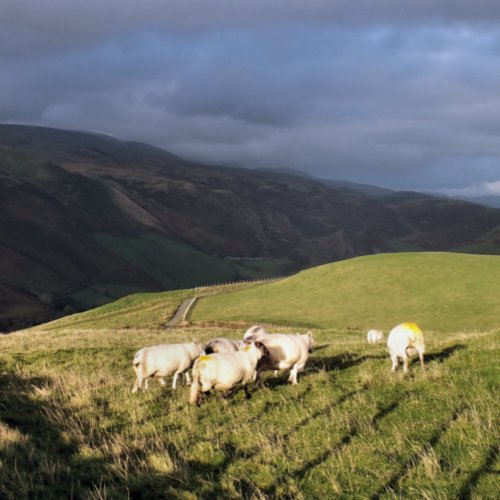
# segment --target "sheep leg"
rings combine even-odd
[[[234,388],[231,389],[222,393],[222,397],[225,399],[226,399],[234,395],[236,391],[236,389]]]
[[[297,373],[298,369],[297,364],[295,364],[290,372],[290,374],[288,380],[290,383],[294,384],[294,385],[298,383],[297,380]]]
[[[404,373],[406,373],[408,372],[409,364],[409,359],[408,357],[404,357],[403,360],[403,367]]]
[[[274,370],[274,373],[273,374],[274,378],[277,378],[279,374],[279,370]]]
[[[425,371],[424,362],[424,354],[420,352],[419,353],[419,357],[422,370],[423,371]]]
[[[176,372],[174,374],[172,387],[175,391],[176,387],[177,379],[179,374],[180,373]]]
[[[191,378],[189,374],[189,370],[184,373],[184,374],[186,382],[186,385],[190,385],[191,383]]]
[[[142,379],[138,377],[137,377],[132,390],[132,391],[130,392],[135,393],[140,389],[142,388]]]
[[[398,356],[396,355],[391,355],[392,365],[391,372],[393,373],[395,372],[397,368],[399,363]]]
[[[249,391],[248,384],[246,384],[245,383],[244,388],[246,399],[251,399],[251,393]]]
[[[149,378],[145,378],[144,380],[143,378],[143,390],[145,391],[149,390],[148,389]]]
[[[255,384],[257,388],[261,388],[265,386],[264,385],[262,378],[262,370],[258,370],[256,371]]]
[[[166,385],[165,379],[162,377],[160,377],[159,380],[160,385],[163,387],[167,386]]]

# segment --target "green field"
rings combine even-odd
[[[138,294],[100,308],[33,329],[0,337],[0,498],[80,498],[84,499],[135,498],[306,498],[497,498],[500,490],[499,425],[500,407],[499,329],[494,308],[479,322],[475,316],[485,306],[473,300],[494,304],[495,260],[480,261],[485,257],[435,254],[413,254],[413,266],[405,266],[405,255],[393,255],[393,272],[414,285],[434,273],[444,289],[455,290],[457,301],[444,320],[436,321],[435,291],[417,294],[426,315],[419,319],[407,313],[402,319],[427,320],[424,327],[427,349],[425,373],[413,362],[408,375],[390,373],[390,361],[384,345],[367,345],[364,321],[381,306],[380,287],[363,297],[365,272],[386,270],[388,255],[362,258],[306,271],[286,280],[201,299],[192,314],[196,320],[233,321],[234,317],[222,317],[224,300],[233,307],[239,297],[241,311],[253,309],[252,320],[290,324],[280,331],[297,331],[304,325],[314,325],[315,348],[297,386],[288,385],[285,377],[265,376],[266,386],[247,401],[241,391],[229,400],[213,395],[199,408],[188,406],[188,387],[162,388],[154,382],[147,393],[130,394],[134,378],[131,362],[134,352],[145,345],[227,336],[240,339],[246,327],[196,326],[166,330],[159,327],[192,290],[154,294]],[[458,309],[464,298],[455,281],[443,283],[448,275],[468,280],[469,272],[484,282],[469,290],[469,307]],[[359,312],[370,307],[356,323],[340,321],[352,317],[341,308],[358,303]],[[380,312],[405,311],[402,294]],[[274,316],[256,306],[272,301],[283,310]],[[415,264],[426,258],[436,261],[434,271],[428,274]],[[305,304],[302,312],[293,310],[297,287]],[[325,288],[335,307],[322,308],[321,292]],[[465,328],[448,325],[454,313],[459,314]],[[331,322],[341,327],[327,326],[328,314],[332,314]],[[340,269],[348,275],[342,282]]]
[[[268,277],[286,274],[291,262],[286,259],[269,259],[255,260],[247,259],[229,260],[219,257],[207,255],[191,246],[154,234],[144,234],[139,238],[131,238],[115,237],[105,234],[100,234],[94,236],[99,243],[163,285],[168,289],[174,289],[188,288],[196,285],[236,280]]]
[[[282,281],[276,282],[257,288],[206,298],[197,304],[191,315],[192,321],[234,321],[239,320],[309,327],[361,330],[372,328],[388,329],[402,321],[416,321],[424,329],[438,332],[477,331],[493,328],[500,324],[500,256],[490,256],[442,253],[401,253],[397,254],[383,254],[357,258],[317,267],[303,271]]]

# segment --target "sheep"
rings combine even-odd
[[[241,384],[244,388],[247,399],[251,397],[248,391],[248,384],[255,379],[256,369],[258,361],[264,356],[268,355],[268,351],[264,345],[258,342],[253,342],[242,350],[228,353],[213,353],[200,356],[195,362],[193,368],[193,379],[190,391],[190,404],[201,405],[201,394],[213,389],[217,391],[233,392],[236,385]]]
[[[136,374],[136,379],[132,391],[134,393],[143,388],[144,381],[144,390],[147,390],[149,377],[159,378],[160,384],[165,387],[164,377],[173,375],[173,381],[172,388],[176,390],[177,376],[184,372],[187,384],[191,383],[188,371],[202,351],[201,345],[195,340],[191,343],[171,344],[158,345],[146,347],[138,351],[133,358],[133,367]]]
[[[391,372],[395,372],[399,363],[399,358],[403,359],[403,369],[406,374],[408,372],[409,358],[418,353],[422,370],[425,371],[424,362],[424,358],[425,346],[423,333],[417,324],[410,322],[405,322],[394,327],[388,335],[387,344],[392,362]]]
[[[266,330],[261,326],[259,325],[255,325],[249,328],[248,328],[243,337],[243,341],[246,342],[251,342],[253,338],[253,340],[257,339],[261,336],[263,336],[267,335],[267,334]]]
[[[305,335],[294,334],[270,334],[259,332],[253,337],[248,337],[247,341],[254,338],[265,345],[269,352],[269,356],[264,357],[259,363],[257,374],[257,385],[261,387],[262,383],[261,375],[263,371],[270,370],[274,370],[276,376],[279,370],[290,370],[288,381],[293,384],[297,384],[297,373],[303,370],[313,346],[312,332],[308,331]]]
[[[367,336],[367,339],[368,343],[375,343],[382,342],[384,338],[384,335],[382,330],[373,329],[369,329]]]
[[[223,353],[239,351],[244,345],[242,341],[220,337],[211,340],[207,343],[204,349],[205,354],[218,353]]]

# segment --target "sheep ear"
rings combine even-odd
[[[306,333],[308,337],[313,338],[313,332],[310,330],[308,330],[307,333]]]

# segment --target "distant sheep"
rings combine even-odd
[[[187,383],[190,384],[189,369],[202,351],[202,347],[195,341],[191,343],[157,345],[143,348],[136,353],[133,359],[133,367],[136,374],[136,379],[132,391],[134,393],[141,389],[147,390],[148,384],[148,379],[151,377],[158,378],[163,387],[165,384],[164,377],[173,375],[173,380],[172,389],[176,388],[177,379],[179,374],[184,373]]]
[[[367,334],[367,339],[368,343],[372,344],[375,343],[382,342],[384,338],[384,335],[382,330],[372,329],[370,329]]]
[[[257,329],[254,336],[248,336],[246,341],[254,339],[264,344],[269,351],[269,355],[263,358],[259,363],[257,373],[257,384],[262,385],[261,376],[262,372],[268,370],[275,370],[275,376],[278,370],[290,370],[288,381],[293,384],[297,384],[297,376],[299,372],[303,370],[309,355],[312,351],[313,345],[312,332],[308,331],[305,335],[293,334],[268,334]]]
[[[240,383],[244,388],[247,398],[251,398],[248,389],[248,384],[255,379],[257,364],[262,357],[268,355],[268,351],[264,345],[258,342],[253,342],[242,350],[228,353],[213,353],[200,356],[195,362],[193,368],[193,381],[191,385],[190,396],[190,403],[199,405],[201,402],[201,394],[213,389],[217,391],[233,392],[236,386]]]
[[[240,350],[245,344],[241,341],[221,337],[210,340],[205,346],[204,351],[206,354],[217,353],[222,353],[235,352]]]
[[[423,333],[417,324],[411,322],[407,322],[398,325],[391,330],[388,336],[387,343],[392,362],[392,367],[391,372],[395,372],[398,366],[400,357],[403,361],[403,369],[405,373],[408,372],[409,358],[418,353],[422,370],[425,370],[424,365],[424,358],[425,346]]]

